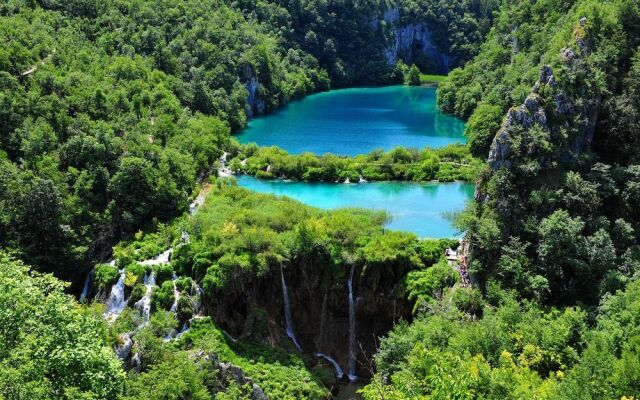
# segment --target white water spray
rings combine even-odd
[[[171,256],[173,252],[173,248],[171,248],[153,258],[140,262],[140,265],[147,266],[159,265],[164,264],[168,264],[170,261]]]
[[[116,346],[116,354],[120,360],[126,360],[130,354],[133,343],[131,337],[130,333],[124,333],[119,336],[119,340],[123,343]]]
[[[85,301],[88,295],[91,279],[93,275],[94,271],[92,269],[87,275],[87,276],[84,283],[83,289],[80,296],[79,301],[81,303]]]
[[[282,267],[280,268],[281,276],[281,282],[283,297],[284,306],[285,328],[287,336],[292,340],[298,351],[302,351],[301,347],[297,341],[293,328],[292,322],[292,318],[290,308],[290,303],[288,293],[288,291],[285,280]]]
[[[317,357],[322,358],[329,362],[334,367],[336,378],[341,379],[344,375],[344,373],[338,362],[329,356],[325,354],[321,353],[315,353],[316,358]]]
[[[348,376],[351,381],[356,380],[357,376],[355,375],[356,357],[356,324],[355,307],[353,291],[353,283],[354,267],[352,264],[350,271],[348,282],[348,293],[349,307],[349,347],[348,370]]]
[[[143,318],[143,322],[139,328],[144,327],[148,322],[150,318],[151,310],[151,296],[153,289],[155,285],[155,272],[152,271],[144,277],[144,282],[146,289],[145,295],[137,302],[136,301],[135,306],[141,311]]]
[[[124,283],[126,274],[124,269],[120,269],[120,276],[117,282],[113,285],[109,296],[106,303],[107,309],[104,314],[105,319],[112,322],[116,319],[126,306],[125,295],[125,283]]]
[[[178,278],[174,271],[172,275],[172,279],[174,294],[174,301],[169,311],[175,313],[177,310],[179,300],[180,296],[180,293],[177,288],[176,282]]]
[[[194,316],[196,316],[200,315],[200,311],[201,311],[204,293],[201,287],[194,281],[192,284],[191,293],[191,294],[194,298]]]

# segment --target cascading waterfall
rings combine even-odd
[[[169,311],[175,313],[177,310],[180,294],[179,290],[177,288],[176,281],[178,278],[174,271],[172,275],[172,279],[174,294],[174,301]]]
[[[281,283],[283,295],[284,308],[285,326],[286,333],[288,337],[292,340],[298,351],[302,351],[301,347],[297,341],[293,328],[288,291],[285,280],[282,267],[280,268],[281,276]]]
[[[224,330],[221,331],[233,342],[237,342],[238,339],[234,337],[226,331]]]
[[[116,284],[113,285],[109,296],[106,303],[107,309],[104,314],[105,318],[110,321],[114,321],[124,309],[126,305],[125,296],[125,270],[121,268],[120,272],[120,276]]]
[[[87,275],[87,276],[84,283],[83,289],[79,298],[79,302],[81,303],[85,301],[88,295],[90,284],[94,272],[92,269]]]
[[[141,262],[140,265],[149,266],[157,265],[166,264],[170,262],[170,259],[174,249],[172,248],[171,248],[153,258]]]
[[[191,291],[191,295],[195,297],[194,304],[194,315],[200,315],[201,308],[202,304],[203,295],[204,293],[201,287],[195,282],[193,282]]]
[[[344,373],[338,362],[329,356],[325,354],[321,353],[315,353],[316,358],[317,357],[322,358],[331,363],[334,368],[335,372],[337,378],[340,379],[344,376]]]
[[[130,354],[133,343],[130,333],[124,333],[119,336],[119,338],[122,343],[116,347],[116,354],[120,360],[126,360]]]
[[[146,287],[146,291],[144,296],[139,301],[135,303],[135,307],[136,307],[141,311],[143,318],[143,323],[139,328],[145,326],[148,322],[150,317],[151,309],[151,296],[153,289],[155,285],[155,272],[152,271],[144,277],[144,283]]]
[[[353,291],[353,283],[354,267],[352,264],[350,271],[348,282],[349,317],[349,347],[348,370],[348,376],[351,381],[356,380],[357,376],[355,375],[356,359],[356,324],[355,307]]]
[[[178,339],[185,333],[189,330],[189,326],[187,322],[185,322],[178,333],[177,332],[176,339]]]

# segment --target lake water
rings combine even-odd
[[[324,183],[290,182],[279,180],[261,180],[247,175],[237,177],[238,185],[259,192],[287,196],[312,206],[327,209],[346,207],[357,207],[388,211],[393,220],[386,226],[391,229],[412,232],[422,238],[439,238],[459,236],[447,218],[443,214],[462,209],[466,201],[473,197],[474,185],[460,182],[450,183],[373,182],[358,184]]]
[[[375,149],[383,148],[387,150],[397,146],[421,148],[426,146],[440,147],[453,143],[464,143],[464,123],[457,118],[441,113],[436,106],[435,87],[390,86],[386,87],[341,89],[315,94],[294,102],[271,114],[253,119],[237,137],[241,143],[254,142],[262,146],[275,145],[295,154],[307,151],[320,155],[328,152],[340,155],[353,155],[367,153]]]

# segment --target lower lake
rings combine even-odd
[[[457,237],[461,234],[454,229],[446,214],[463,209],[465,202],[473,197],[474,185],[460,182],[448,183],[371,182],[358,184],[328,183],[291,182],[280,180],[261,180],[251,176],[243,175],[236,178],[240,186],[262,193],[268,193],[289,197],[311,206],[326,209],[353,207],[387,211],[392,218],[386,228],[411,232],[422,238],[442,238]]]

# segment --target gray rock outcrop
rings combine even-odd
[[[265,101],[261,98],[259,94],[260,84],[257,79],[253,74],[253,70],[249,72],[251,77],[245,85],[245,87],[248,93],[247,100],[247,117],[251,118],[257,115],[265,113]]]
[[[191,355],[191,358],[197,361],[203,362],[207,368],[218,370],[219,382],[217,388],[220,391],[224,391],[233,382],[239,387],[250,387],[251,400],[268,400],[268,398],[260,386],[255,383],[252,379],[246,376],[241,368],[231,363],[223,362],[219,361],[217,354],[213,353],[207,353],[201,350]]]
[[[384,52],[384,56],[386,61],[389,66],[394,66],[399,60],[403,60],[406,64],[412,64],[418,57],[423,56],[430,62],[437,72],[446,73],[455,65],[455,58],[443,51],[434,43],[432,31],[429,28],[426,23],[419,22],[407,24],[402,23],[399,9],[396,7],[385,11],[381,21],[377,21],[377,25],[383,21],[388,26],[392,27],[390,41]]]

